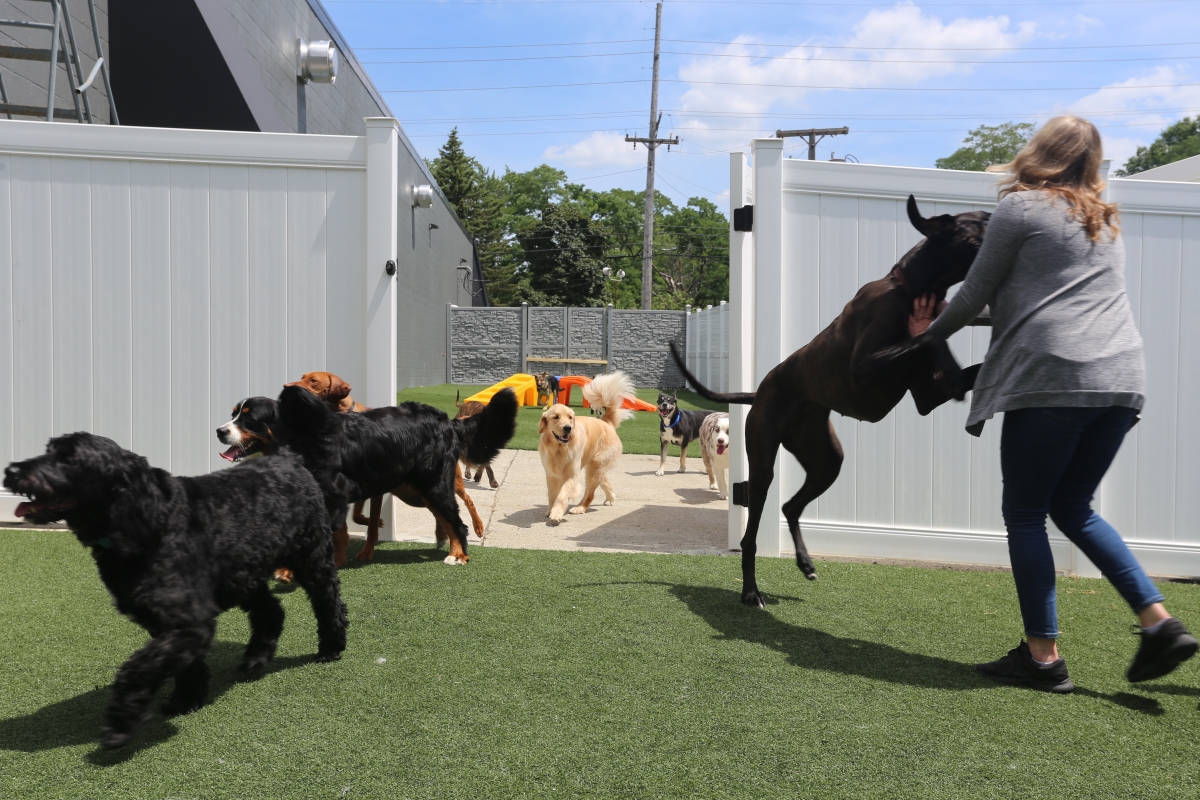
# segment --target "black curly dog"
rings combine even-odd
[[[320,487],[296,454],[285,451],[212,474],[184,479],[150,466],[144,457],[123,449],[107,438],[88,433],[75,433],[51,439],[44,455],[8,465],[3,487],[31,499],[18,505],[16,515],[36,524],[65,520],[82,544],[89,548],[119,611],[147,630],[152,640],[124,663],[116,675],[99,744],[109,749],[125,745],[150,712],[150,704],[165,681],[174,676],[174,691],[161,707],[166,714],[187,713],[203,706],[210,686],[205,657],[213,641],[218,614],[236,605],[248,613],[252,633],[239,669],[252,677],[262,672],[274,655],[284,620],[283,608],[267,589],[267,580],[278,566],[287,566],[308,595],[317,620],[319,645],[316,661],[336,661],[345,648],[348,619],[333,561],[329,521]]]
[[[414,402],[376,408],[359,413],[337,413],[313,393],[299,386],[285,386],[278,399],[279,428],[272,433],[300,455],[323,491],[330,519],[337,525],[344,519],[349,504],[392,492],[407,502],[425,505],[453,534],[447,563],[466,564],[467,529],[460,516],[455,491],[456,466],[460,457],[474,464],[490,463],[510,440],[516,430],[517,399],[511,388],[498,392],[481,413],[467,418],[451,419],[437,408]]]
[[[940,303],[950,287],[964,279],[979,249],[990,214],[980,211],[923,218],[911,194],[906,207],[911,224],[926,237],[908,251],[885,277],[865,284],[826,329],[764,376],[756,392],[719,393],[708,390],[690,373],[674,342],[670,343],[673,357],[699,395],[717,402],[752,405],[746,417],[744,438],[748,463],[748,523],[742,542],[743,604],[759,607],[765,605],[755,580],[756,538],[780,445],[794,456],[806,472],[803,486],[782,507],[794,543],[798,567],[809,580],[817,574],[800,533],[799,519],[806,506],[828,489],[839,475],[844,454],[829,419],[831,410],[861,421],[879,422],[910,392],[921,416],[951,399],[961,400],[972,387],[980,365],[960,369],[945,342],[924,334],[911,339],[907,325],[916,298],[932,293]]]

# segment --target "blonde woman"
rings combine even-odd
[[[1142,344],[1124,288],[1125,257],[1116,207],[1101,199],[1101,139],[1094,125],[1083,119],[1065,115],[1046,122],[1011,163],[994,169],[1008,173],[977,257],[958,294],[936,315],[931,297],[916,302],[909,332],[947,339],[990,304],[993,337],[974,387],[967,430],[975,436],[995,413],[1005,412],[1001,437],[1002,509],[1026,640],[1002,658],[975,667],[981,674],[996,681],[1062,693],[1074,688],[1059,652],[1054,565],[1045,524],[1047,514],[1107,577],[1139,617],[1141,642],[1126,677],[1132,682],[1161,678],[1197,652],[1197,640],[1164,608],[1162,595],[1140,566],[1118,533],[1090,508],[1094,492],[1144,403],[1145,373]]]

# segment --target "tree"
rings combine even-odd
[[[1154,142],[1147,146],[1139,147],[1133,156],[1126,161],[1124,168],[1114,173],[1114,177],[1124,177],[1200,154],[1200,115],[1193,119],[1185,118],[1165,129]]]
[[[707,304],[717,305],[722,300],[728,300],[729,278],[728,260],[729,248],[729,225],[727,217],[710,201],[701,197],[691,197],[685,207],[675,209],[663,222],[664,246],[656,245],[655,272],[656,281],[665,291],[660,291],[662,299],[654,303],[656,308],[679,308],[686,304],[701,307]]]
[[[447,142],[440,148],[438,158],[427,162],[434,177],[442,191],[462,220],[469,219],[473,204],[477,201],[479,184],[478,178],[481,168],[477,161],[467,156],[463,148],[455,127],[451,130]]]
[[[961,147],[949,156],[935,161],[935,166],[940,169],[949,169],[975,171],[984,171],[989,166],[1011,162],[1034,133],[1034,125],[1027,123],[1015,123],[1009,122],[996,126],[981,126],[971,131]]]
[[[602,272],[604,264],[603,254],[605,241],[603,232],[589,216],[569,203],[549,203],[540,213],[536,223],[524,226],[517,236],[525,256],[521,281],[516,290],[517,299],[535,305],[566,306],[604,306],[606,279]]]

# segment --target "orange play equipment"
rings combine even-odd
[[[528,406],[537,406],[537,388],[534,376],[526,374],[516,374],[467,398],[464,402],[476,401],[485,404],[489,403],[493,396],[504,388],[510,388],[514,390],[519,405]]]
[[[563,376],[558,379],[559,385],[558,402],[565,405],[570,405],[571,390],[574,386],[582,387],[592,382],[592,378],[577,376]],[[652,404],[634,397],[624,397],[623,402],[623,408],[642,411],[656,412],[657,408]],[[583,399],[583,407],[587,408],[591,406],[587,400]]]

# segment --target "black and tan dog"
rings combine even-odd
[[[145,629],[153,638],[124,663],[115,677],[100,744],[108,749],[126,744],[147,716],[156,694],[168,678],[174,678],[174,691],[161,707],[166,714],[188,713],[204,705],[209,690],[209,673],[204,659],[212,644],[218,614],[236,605],[248,613],[252,633],[239,669],[251,676],[261,672],[273,658],[284,621],[284,610],[268,589],[268,578],[277,566],[285,564],[308,594],[317,619],[318,661],[336,661],[345,648],[348,620],[333,559],[326,504],[317,483],[296,454],[286,451],[223,471],[196,477],[175,477],[106,438],[88,433],[76,433],[51,439],[44,454],[6,467],[4,487],[31,500],[19,504],[15,514],[37,525],[64,519],[82,544],[89,548],[117,609]]]
[[[805,471],[805,482],[796,495],[785,502],[782,509],[794,542],[798,566],[809,580],[817,575],[801,536],[799,520],[804,508],[831,486],[839,474],[844,455],[829,419],[831,410],[867,423],[882,420],[910,391],[919,413],[925,415],[949,399],[961,400],[972,387],[979,365],[961,371],[945,342],[925,334],[910,339],[907,324],[916,298],[933,294],[940,303],[949,288],[964,279],[978,251],[990,214],[979,211],[923,218],[912,195],[906,207],[911,224],[926,237],[906,253],[885,277],[864,285],[829,326],[766,375],[755,393],[719,393],[708,390],[691,374],[672,341],[672,355],[698,394],[717,402],[752,405],[745,422],[745,445],[749,463],[747,528],[742,542],[743,604],[762,607],[764,603],[755,580],[756,537],[773,473],[777,451],[781,445],[797,459]]]
[[[560,389],[559,382],[559,377],[551,375],[547,372],[534,375],[538,393],[537,398],[538,404],[544,409],[558,402]],[[545,403],[542,402],[544,396],[546,399]]]
[[[501,390],[478,416],[452,420],[437,408],[413,402],[355,413],[338,413],[301,386],[287,385],[278,398],[278,410],[284,442],[299,453],[323,491],[331,519],[344,520],[348,504],[391,492],[406,502],[415,497],[436,517],[439,530],[449,530],[449,554],[444,561],[449,564],[467,564],[467,530],[459,514],[455,490],[459,459],[475,463],[491,462],[516,431],[517,398],[511,389]],[[375,544],[368,538],[367,547]]]
[[[457,410],[456,419],[464,419],[479,414],[486,408],[486,404],[479,401],[471,400],[460,402],[460,393],[456,391],[456,398],[455,402]],[[480,482],[485,469],[492,489],[500,487],[490,463],[480,465],[466,462],[467,472],[466,477],[471,479],[471,472],[474,471],[473,479],[476,484]],[[473,521],[478,519],[472,503],[469,507]],[[477,535],[483,538],[482,524],[477,527]],[[468,494],[466,502],[471,503]],[[466,491],[459,495],[463,497]]]
[[[704,409],[694,410],[679,410],[676,393],[659,392],[657,406],[660,419],[660,429],[659,433],[661,446],[660,465],[655,474],[659,476],[664,475],[669,446],[676,445],[680,447],[680,461],[678,473],[686,472],[686,454],[690,443],[699,437],[701,427],[706,417],[716,412]]]

